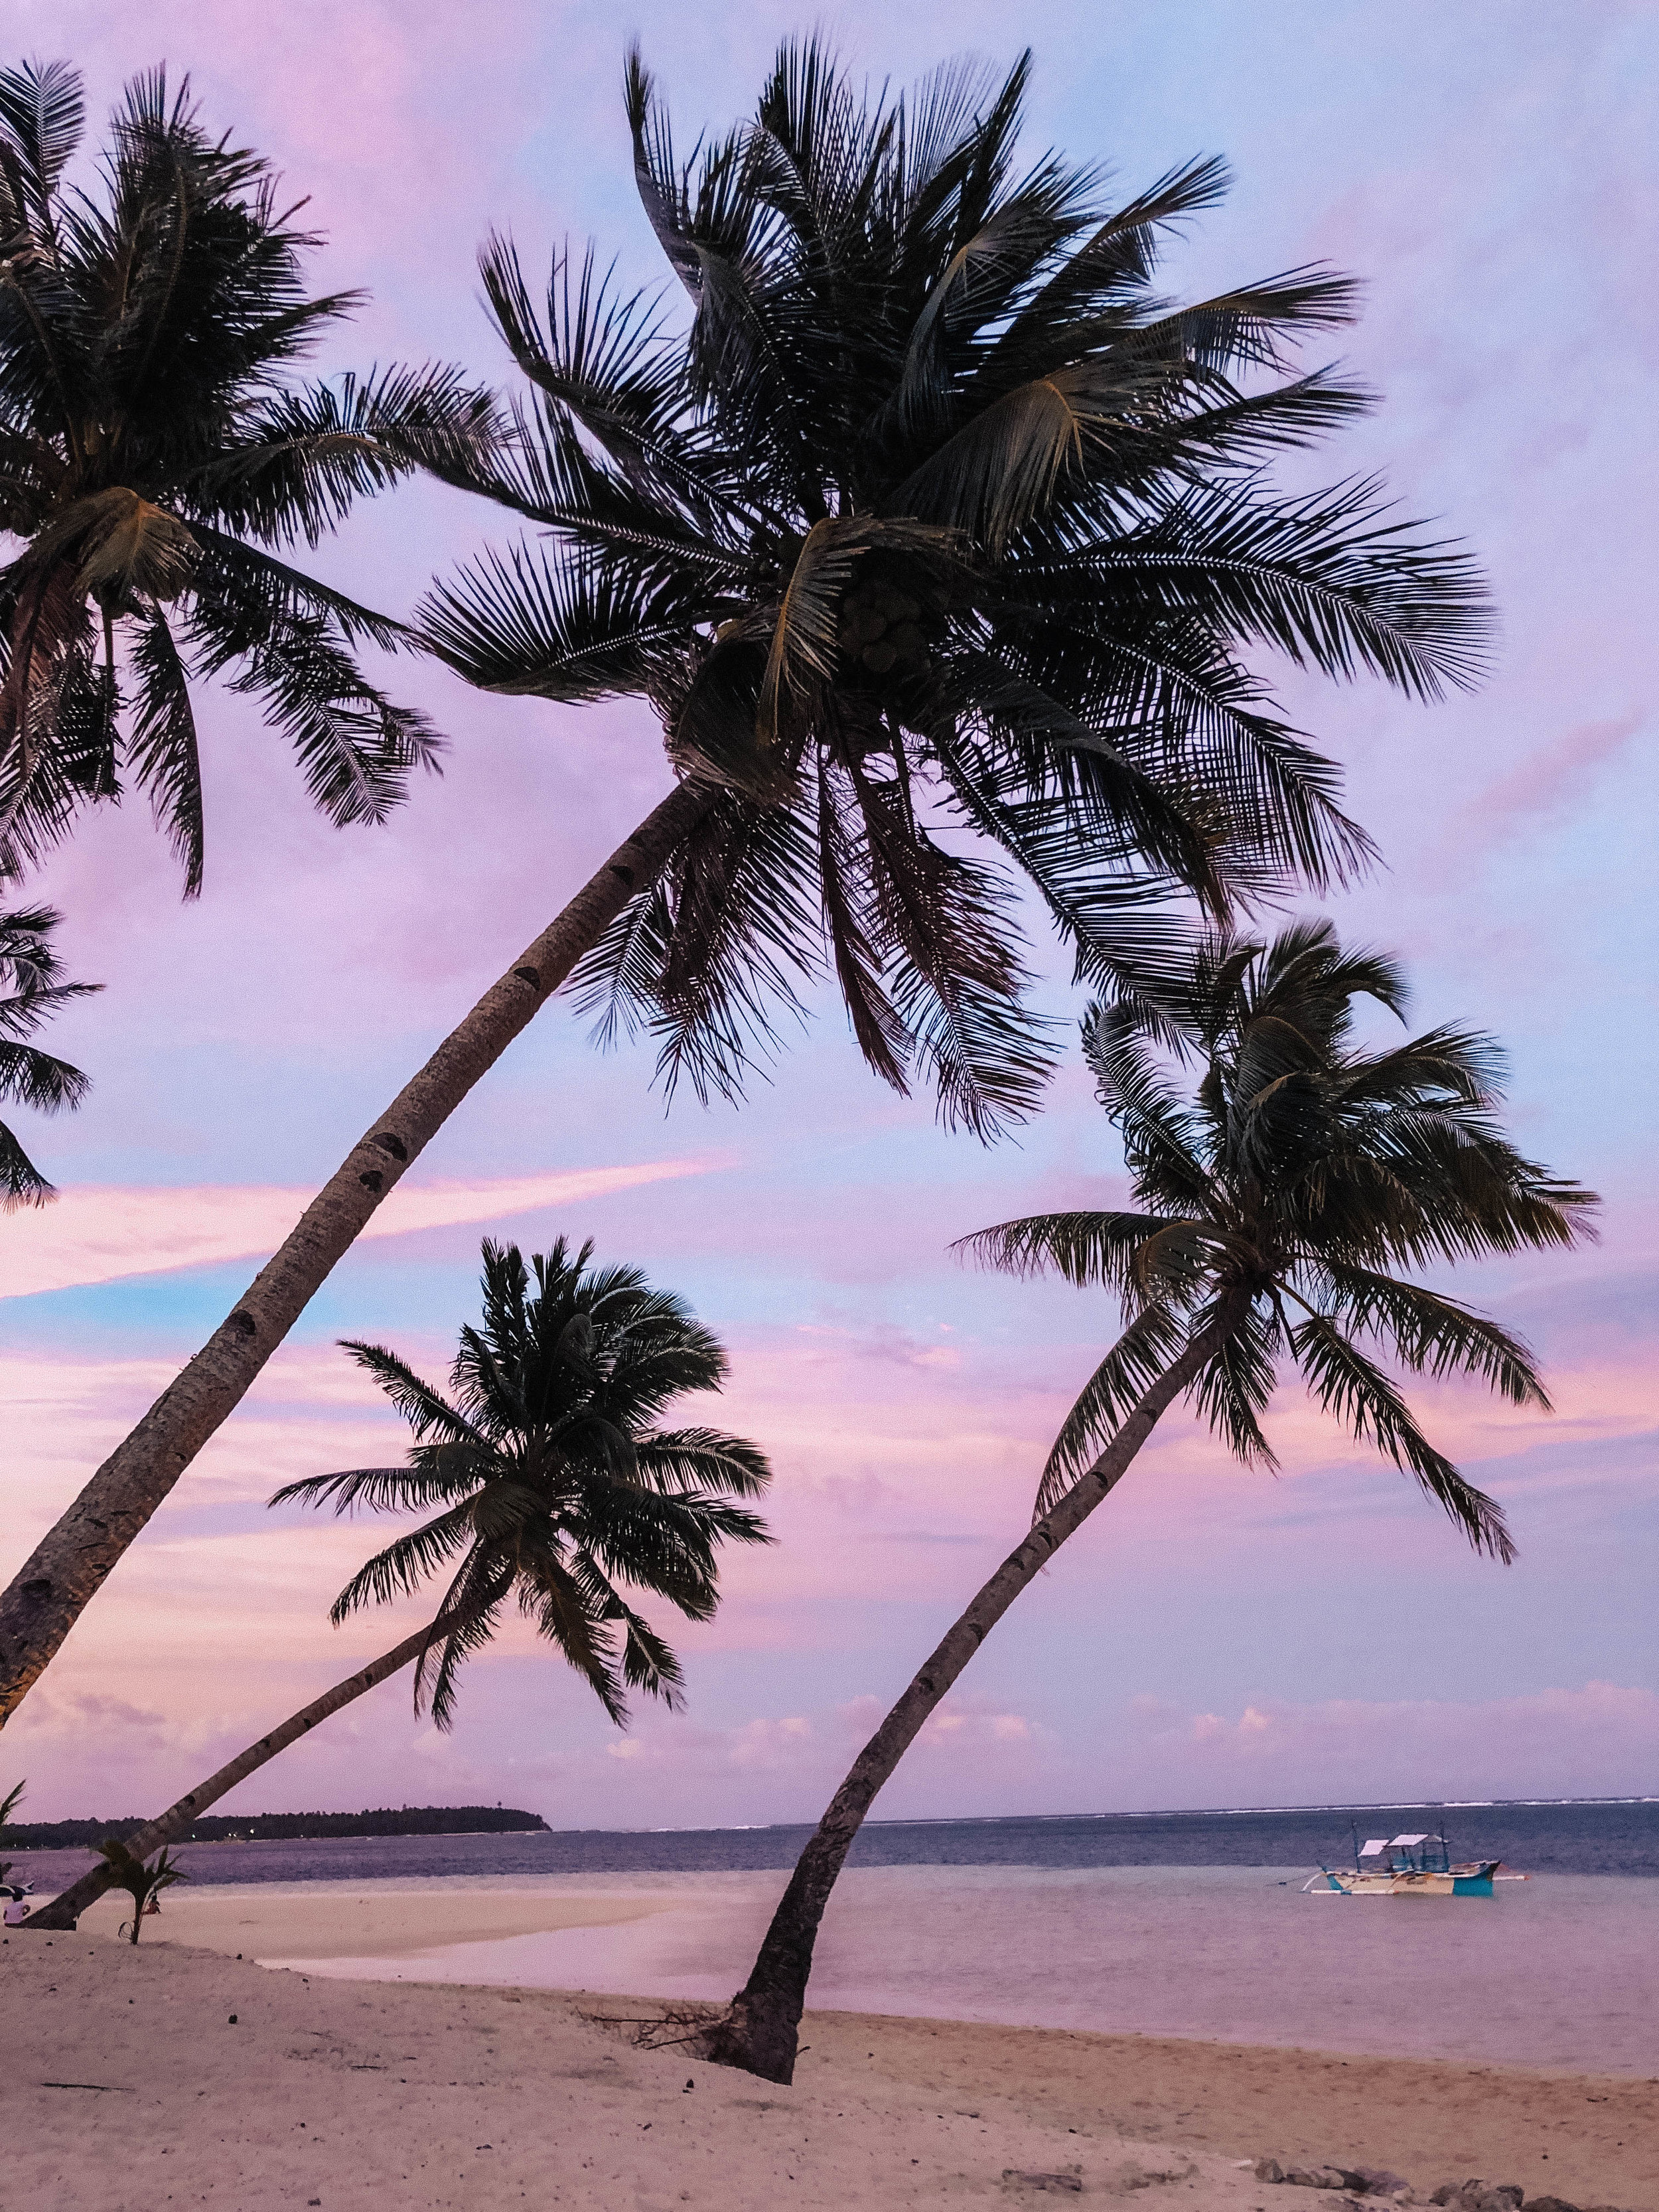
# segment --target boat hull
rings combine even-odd
[[[1352,1872],[1323,1869],[1324,1880],[1332,1891],[1355,1897],[1399,1896],[1494,1896],[1493,1876],[1498,1861],[1432,1872]]]

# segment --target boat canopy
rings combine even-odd
[[[1391,1848],[1413,1848],[1429,1839],[1425,1832],[1400,1834],[1392,1839]]]
[[[1387,1839],[1370,1839],[1363,1845],[1359,1856],[1373,1856],[1382,1853],[1390,1847]]]

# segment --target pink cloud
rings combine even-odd
[[[1338,1799],[1451,1799],[1486,1795],[1557,1796],[1637,1793],[1650,1790],[1659,1766],[1659,1693],[1645,1687],[1593,1680],[1577,1687],[1553,1686],[1533,1693],[1477,1701],[1332,1699],[1302,1705],[1261,1698],[1229,1717],[1212,1711],[1190,1715],[1150,1696],[1134,1701],[1130,1721],[1142,1741],[1136,1765],[1166,1776],[1178,1802],[1265,1804],[1290,1802],[1318,1789]]]
[[[1488,844],[1497,842],[1504,825],[1520,817],[1534,817],[1584,804],[1588,781],[1595,769],[1617,758],[1646,723],[1644,714],[1634,712],[1578,726],[1555,742],[1540,745],[1516,768],[1491,785],[1465,808],[1460,828],[1460,839],[1466,839],[1471,829],[1479,830]]]
[[[274,1186],[136,1187],[81,1185],[47,1207],[21,1215],[8,1224],[1,1297],[20,1297],[142,1274],[209,1265],[272,1251],[311,1200],[311,1191]],[[680,1158],[529,1176],[398,1185],[361,1234],[365,1242],[466,1224],[487,1222],[707,1171],[714,1163],[703,1158]]]

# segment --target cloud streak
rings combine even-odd
[[[21,1215],[7,1225],[0,1298],[9,1298],[268,1255],[275,1249],[315,1194],[287,1186],[145,1187],[85,1186],[67,1192],[52,1206]],[[497,1220],[708,1171],[714,1162],[688,1158],[525,1176],[398,1185],[361,1233],[361,1243],[410,1235],[420,1231]]]

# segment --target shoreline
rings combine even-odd
[[[0,2058],[8,2084],[8,2201],[20,2207],[149,2212],[168,2197],[233,2203],[242,2212],[289,2205],[507,2208],[527,2203],[740,2212],[1023,2200],[1054,2191],[1177,2195],[1187,2212],[1328,2212],[1334,2197],[1258,2184],[1240,2160],[1382,2166],[1402,2175],[1419,2195],[1476,2173],[1583,2206],[1659,2212],[1659,2082],[1223,2043],[811,2010],[794,2087],[785,2090],[664,2051],[641,2051],[594,2016],[660,2012],[659,2002],[566,1991],[324,1979],[171,1942],[130,1946],[88,1928],[73,1936],[13,1937],[0,1952]]]

